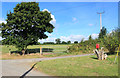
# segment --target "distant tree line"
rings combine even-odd
[[[71,44],[71,41],[62,41],[60,40],[62,39],[59,38],[55,39],[55,42],[43,42],[42,44]],[[78,42],[79,41],[74,41],[74,44],[77,44]],[[40,45],[41,43],[38,42],[36,45]]]
[[[62,41],[58,38],[54,40],[56,41],[54,42],[45,42],[42,44],[71,44],[71,41],[67,41],[66,43],[66,41]]]
[[[63,41],[62,42],[60,38],[57,38],[56,40],[55,38],[56,44],[71,44],[71,41],[66,41],[68,42]],[[78,41],[74,41],[75,44],[79,42]]]

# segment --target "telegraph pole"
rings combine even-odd
[[[100,13],[98,11],[97,14],[100,14],[100,32],[102,29],[102,14],[105,13],[104,11]]]

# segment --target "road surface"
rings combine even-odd
[[[35,63],[40,62],[38,61],[49,60],[63,58],[78,57],[85,56],[94,55],[92,54],[85,54],[83,55],[78,55],[64,56],[56,57],[44,58],[40,58],[26,59],[22,59],[8,60],[0,60],[2,63],[2,76],[50,76],[46,74],[39,71],[33,70],[35,65]],[[34,63],[34,65],[30,65],[33,64]]]

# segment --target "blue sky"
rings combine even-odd
[[[39,2],[39,6],[41,11],[45,9],[47,9],[52,15],[54,19],[52,22],[54,24],[55,28],[53,32],[53,33],[50,34],[46,33],[49,35],[48,39],[43,40],[39,40],[40,42],[53,41],[57,38],[59,38],[63,41],[66,41],[71,40],[72,42],[78,40],[76,41],[80,41],[83,38],[87,39],[89,35],[92,35],[93,38],[95,38],[97,37],[99,32],[100,32],[100,15],[96,13],[105,11],[104,15],[103,13],[102,16],[102,26],[106,27],[109,33],[110,32],[114,29],[118,27],[118,3],[116,2]],[[7,12],[12,11],[13,13],[13,9],[18,3],[18,2],[2,2],[2,16],[0,17],[1,21],[5,21]]]

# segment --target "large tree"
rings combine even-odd
[[[3,41],[4,44],[14,45],[20,50],[26,51],[24,50],[26,50],[28,45],[32,45],[37,43],[38,39],[46,39],[48,37],[45,33],[45,32],[50,33],[52,33],[54,28],[54,26],[49,22],[52,20],[51,15],[48,11],[40,11],[39,4],[35,2],[24,2],[17,4],[15,8],[14,7],[14,12],[12,13],[7,13],[7,20],[6,18],[7,23],[6,24],[2,23],[1,29],[2,27],[2,38],[6,38]]]

